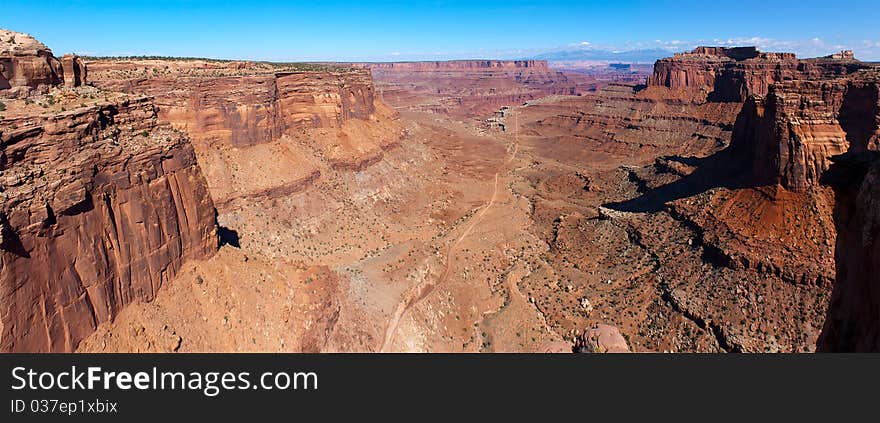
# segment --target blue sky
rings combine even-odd
[[[698,44],[756,44],[764,50],[794,51],[803,56],[827,54],[845,47],[855,50],[858,58],[880,60],[880,8],[875,0],[845,1],[682,1],[678,2],[617,0],[613,1],[356,1],[153,1],[149,2],[92,0],[64,2],[5,0],[0,17],[0,27],[30,33],[58,53],[71,52],[98,55],[158,55],[270,60],[414,60],[467,58],[510,58],[523,57],[554,49],[596,47],[615,50],[661,47],[670,50],[683,50]]]

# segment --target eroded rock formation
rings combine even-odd
[[[857,352],[880,351],[880,281],[876,275],[880,266],[880,243],[877,239],[880,220],[880,158],[877,151],[880,132],[880,69],[870,72],[863,72],[845,81],[845,90],[833,104],[837,106],[832,115],[836,117],[834,128],[847,140],[848,148],[846,153],[832,157],[830,169],[822,175],[822,182],[831,186],[835,192],[834,219],[837,231],[835,251],[836,279],[822,334],[818,341],[818,350],[832,352]],[[822,110],[817,102],[805,108]]]
[[[758,185],[779,184],[791,191],[800,192],[817,185],[823,172],[828,169],[830,157],[849,151],[863,151],[877,148],[880,136],[875,118],[880,107],[880,84],[868,78],[869,71],[849,76],[831,79],[786,81],[771,86],[767,97],[755,96],[747,101],[738,119],[731,145],[732,149],[751,169],[752,182]]]
[[[90,61],[89,76],[98,87],[58,88],[28,104],[15,99],[2,121],[2,188],[7,200],[0,215],[2,349],[7,350],[68,350],[106,321],[80,348],[86,351],[344,351],[410,350],[441,351],[557,351],[569,349],[656,351],[812,351],[824,323],[819,349],[870,349],[877,302],[869,270],[876,263],[872,191],[858,181],[835,189],[842,200],[832,214],[835,192],[818,184],[834,154],[875,150],[878,142],[878,90],[867,66],[846,53],[802,61],[786,53],[762,53],[753,48],[702,48],[660,62],[648,88],[636,83],[604,83],[582,92],[579,83],[539,62],[463,61],[358,65],[354,68],[201,60],[122,59]],[[212,196],[230,246],[206,261],[217,247]],[[74,58],[63,58],[60,78],[85,72]],[[825,314],[834,274],[833,255],[838,256],[837,286],[827,320]],[[380,95],[397,106],[405,120],[379,102]],[[475,118],[505,106],[487,123]],[[833,254],[834,225],[842,234]],[[193,147],[177,129],[189,131]],[[176,283],[156,293],[172,277]],[[380,81],[375,90],[369,72]]]
[[[92,63],[95,85],[110,90],[151,95],[160,109],[160,117],[189,132],[199,141],[210,143],[224,143],[239,147],[268,142],[302,129],[323,128],[340,128],[350,119],[367,119],[375,113],[374,91],[369,72],[361,70],[330,72],[283,72],[254,68],[237,71],[241,66],[212,69],[204,71],[195,65],[167,71],[167,65],[160,62],[98,62]],[[170,66],[182,66],[178,62]]]
[[[599,324],[594,327],[587,330],[577,339],[574,348],[575,352],[586,353],[628,353],[630,350],[625,338],[624,338],[617,327],[603,324]]]
[[[452,71],[485,70],[496,70],[500,69],[507,70],[529,69],[546,72],[550,71],[547,61],[543,60],[515,60],[511,61],[497,60],[453,60],[449,61],[429,61],[407,62],[369,63],[364,63],[356,64],[356,66],[364,67],[375,70],[390,71],[423,72],[434,72],[447,70]]]
[[[572,284],[575,298],[610,287],[628,294],[609,293],[588,299],[595,310],[587,319],[566,309],[568,294],[533,283],[538,305],[550,321],[568,331],[605,320],[619,327],[637,349],[720,351],[812,351],[824,321],[834,276],[835,193],[818,183],[831,162],[828,157],[845,152],[877,149],[877,91],[871,65],[856,61],[850,53],[800,60],[789,54],[761,53],[754,49],[705,48],[660,61],[647,88],[617,83],[579,97],[550,98],[532,102],[519,113],[519,133],[554,141],[535,143],[533,153],[579,168],[579,173],[546,180],[536,172],[533,177],[540,182],[534,190],[536,225],[547,227],[550,258],[576,264],[578,284]],[[495,118],[506,132],[512,124],[509,111]],[[587,212],[597,198],[606,198],[596,214]],[[598,171],[606,161],[611,167],[627,163],[613,172]],[[551,194],[554,189],[567,189],[564,202]],[[625,266],[633,277],[615,273],[616,266]],[[608,241],[617,237],[630,241]]]
[[[65,54],[61,59],[63,74],[64,85],[68,87],[75,87],[83,85],[87,80],[87,70],[84,60],[78,56],[71,54]]]
[[[670,58],[658,60],[655,64],[653,75],[647,81],[649,87],[664,87],[674,90],[687,92],[699,98],[707,98],[711,101],[743,102],[751,95],[766,95],[771,85],[785,80],[822,77],[849,73],[867,66],[853,58],[851,52],[843,52],[823,58],[800,60],[792,53],[766,53],[758,51],[755,47],[739,47],[735,48],[715,47],[699,47],[690,52],[679,53]]]
[[[2,240],[0,251],[0,351],[71,351],[101,323],[109,321],[126,305],[139,300],[150,301],[162,285],[172,278],[185,260],[210,256],[217,248],[215,209],[187,136],[158,122],[156,107],[146,98],[91,101],[86,97],[73,100],[74,110],[31,112],[21,99],[7,104],[6,116],[0,123],[1,156]]]
[[[301,70],[295,68],[261,63],[167,60],[103,60],[90,63],[91,79],[96,86],[106,89],[152,96],[159,109],[159,118],[190,134],[206,173],[213,197],[222,213],[235,201],[280,196],[296,192],[314,183],[321,175],[316,162],[325,160],[332,168],[342,170],[360,170],[379,161],[386,150],[396,145],[401,135],[401,128],[395,123],[396,113],[378,101],[369,71],[347,67],[331,67]],[[294,138],[308,139],[309,148],[284,141]],[[264,163],[259,167],[252,167],[255,162]]]
[[[0,95],[9,96],[26,96],[31,90],[36,89],[45,92],[49,87],[61,84],[71,87],[79,86],[86,82],[86,71],[84,63],[80,57],[70,54],[66,55],[60,60],[54,56],[49,48],[29,35],[3,29],[0,29]]]

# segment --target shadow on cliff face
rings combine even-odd
[[[877,130],[877,121],[865,117],[880,116],[880,110],[876,110],[880,101],[876,87],[868,85],[869,86],[853,86],[848,89],[844,97],[839,114],[840,125],[846,134],[846,139],[850,144],[852,152],[860,152],[870,149],[875,149],[879,146],[874,145],[877,141],[872,142],[871,138]]]
[[[239,237],[237,231],[221,226],[218,227],[219,246],[221,247],[225,245],[228,245],[235,248],[240,248],[240,244]]]
[[[880,195],[880,154],[877,150],[880,139],[876,136],[880,122],[880,91],[875,84],[863,85],[851,85],[844,97],[839,116],[840,124],[850,144],[849,152],[831,158],[832,164],[822,175],[820,182],[833,188],[835,193],[834,220],[837,236],[835,246],[836,276],[822,331],[817,341],[817,352],[880,352],[880,286],[876,272],[880,265],[880,243],[878,239],[878,199]]]
[[[835,250],[836,276],[822,331],[817,341],[817,352],[880,352],[880,284],[875,273],[880,262],[880,244],[877,240],[877,228],[878,214],[876,206],[878,189],[877,179],[880,174],[880,151],[864,151],[847,153],[832,158],[833,164],[822,176],[822,183],[832,187],[835,192],[834,219],[837,235]]]
[[[755,172],[763,166],[755,163],[753,159],[762,157],[760,133],[763,129],[764,120],[760,116],[755,103],[751,101],[745,103],[738,114],[732,129],[731,141],[727,147],[707,157],[692,157],[672,156],[662,157],[655,162],[658,172],[662,172],[658,165],[661,160],[685,165],[694,169],[692,172],[669,184],[645,191],[638,197],[626,201],[605,204],[604,206],[615,210],[629,212],[657,212],[663,210],[668,202],[697,195],[709,190],[722,187],[732,189],[748,188],[771,184],[770,178],[761,177],[761,171]]]
[[[0,251],[6,251],[20,257],[26,258],[30,258],[30,255],[23,245],[19,237],[10,226],[5,216],[0,212]]]

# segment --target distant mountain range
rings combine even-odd
[[[581,48],[565,49],[541,53],[528,58],[531,59],[537,59],[555,62],[582,61],[603,61],[629,63],[652,63],[661,58],[673,55],[669,50],[657,48],[651,49],[641,49],[622,51],[616,51],[587,47]]]

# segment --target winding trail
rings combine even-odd
[[[388,352],[393,342],[400,321],[410,309],[424,299],[438,286],[444,283],[452,270],[452,260],[454,251],[463,240],[470,234],[473,229],[482,219],[485,214],[494,204],[498,194],[498,186],[499,178],[503,171],[515,158],[519,149],[518,136],[518,127],[516,114],[512,112],[514,119],[514,150],[494,175],[494,185],[492,194],[489,200],[479,213],[474,218],[462,234],[448,248],[445,255],[445,265],[442,273],[436,282],[424,281],[409,290],[398,304],[386,328],[384,339],[380,352]]]

